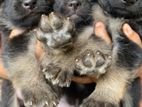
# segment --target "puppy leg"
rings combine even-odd
[[[42,58],[42,66],[43,70],[42,71],[44,72],[46,79],[51,80],[53,84],[57,84],[62,87],[62,86],[66,86],[68,87],[70,85],[71,79],[73,73],[70,69],[69,71],[67,65],[63,65],[61,66],[63,67],[57,66],[61,64],[53,64],[51,60],[51,63],[49,63],[49,59],[50,60],[52,59],[47,56],[45,55],[49,53],[50,55],[50,51],[56,51],[54,50],[61,51],[66,51],[66,47],[68,50],[68,46],[72,46],[73,36],[74,31],[74,27],[69,18],[65,19],[61,18],[57,16],[53,13],[52,13],[48,16],[43,15],[41,19],[40,25],[40,29],[38,30],[37,31],[37,37],[45,46],[45,48],[49,48],[48,53],[45,54],[44,58]],[[55,52],[51,52],[52,55],[52,53],[55,54],[53,53]],[[48,62],[47,61],[48,59]]]
[[[5,49],[3,58],[7,69],[7,71],[9,71],[10,78],[12,82],[14,88],[19,90],[21,91],[25,106],[29,107],[32,106],[38,106],[40,107],[46,104],[51,107],[56,107],[56,103],[58,103],[58,99],[57,94],[53,91],[52,86],[51,86],[48,84],[46,82],[43,75],[40,71],[40,68],[37,62],[37,60],[34,53],[35,53],[35,41],[36,39],[31,35],[25,36],[27,35],[20,36],[22,37],[14,38],[6,43],[7,47],[9,46],[13,46],[9,49]],[[19,52],[15,49],[20,49],[21,52]],[[20,47],[26,47],[21,49]],[[20,45],[15,45],[16,43]],[[24,42],[26,43],[23,43]]]

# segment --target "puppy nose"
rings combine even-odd
[[[77,9],[81,4],[82,3],[77,0],[72,0],[72,1],[68,3],[68,7],[70,8]]]
[[[131,5],[135,3],[136,2],[138,1],[136,0],[122,0],[123,2],[129,4],[127,5]]]
[[[24,0],[22,6],[26,9],[30,9],[31,10],[35,8],[36,4],[36,0]]]

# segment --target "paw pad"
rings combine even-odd
[[[106,68],[110,66],[112,57],[109,55],[103,53],[99,51],[95,51],[95,52],[92,50],[87,50],[83,52],[79,57],[75,59],[76,63],[76,69],[79,74],[86,75],[90,75],[94,74],[95,76],[97,73],[97,76],[101,74],[104,74],[106,72]]]

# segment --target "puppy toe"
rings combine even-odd
[[[50,24],[54,30],[56,30],[62,27],[63,25],[63,20],[53,12],[50,14],[49,15]]]

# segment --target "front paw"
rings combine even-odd
[[[50,87],[45,87],[41,85],[36,84],[36,85],[29,88],[24,89],[22,90],[22,94],[24,98],[24,103],[25,107],[56,107],[59,101],[58,101],[59,99],[56,93],[53,91],[52,90]]]
[[[63,47],[72,43],[74,34],[74,25],[70,20],[69,18],[63,18],[59,17],[52,12],[49,16],[42,15],[41,21],[40,24],[40,32],[37,36],[40,41],[45,41],[48,46],[52,48],[59,48]]]
[[[46,79],[47,79],[53,83],[55,85],[57,85],[62,87],[66,86],[64,87],[69,87],[69,86],[71,82],[71,80],[73,73],[67,69],[63,69],[63,68],[53,64],[49,64],[43,71],[44,74]]]
[[[94,101],[96,100],[92,98],[88,98],[84,100],[84,102],[79,106],[82,107],[119,107],[119,105],[110,103],[108,102],[98,101]]]
[[[79,73],[81,75],[89,75],[96,74],[100,75],[105,73],[107,68],[110,66],[111,62],[111,56],[101,53],[103,52],[98,51],[94,52],[93,50],[87,50],[83,52],[80,56],[76,58],[76,69]]]

